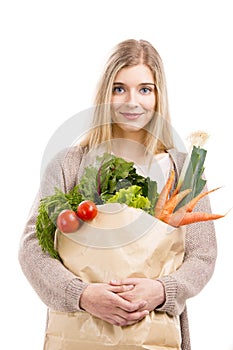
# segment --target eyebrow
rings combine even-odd
[[[153,83],[149,82],[144,82],[146,83],[141,83],[138,85],[151,85],[155,87],[157,86]],[[113,85],[126,85],[122,82],[114,82]]]

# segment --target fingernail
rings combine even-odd
[[[135,286],[131,285],[127,285],[126,288],[127,289],[129,290],[133,288]]]

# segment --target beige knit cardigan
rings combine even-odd
[[[37,214],[38,206],[40,198],[50,195],[54,193],[54,188],[57,187],[66,192],[72,189],[79,181],[84,169],[86,149],[75,146],[61,152],[50,162],[45,171],[38,194],[33,205],[20,242],[19,255],[19,261],[23,271],[29,282],[43,302],[50,308],[58,311],[67,312],[74,312],[79,310],[79,299],[82,292],[87,284],[81,281],[72,273],[64,267],[61,262],[56,259],[52,258],[46,253],[42,252],[35,234],[35,225]],[[185,245],[185,256],[182,266],[175,272],[170,275],[160,278],[165,285],[166,300],[162,307],[157,310],[166,312],[171,315],[180,315],[182,339],[182,350],[191,350],[186,303],[187,299],[194,296],[200,292],[212,276],[214,269],[217,253],[217,249],[214,225],[212,221],[197,223],[187,226]],[[173,149],[168,151],[174,166],[177,176],[184,161],[184,154]],[[197,210],[210,211],[210,204],[208,198],[203,198],[197,206]]]

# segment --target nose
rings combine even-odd
[[[138,103],[138,101],[137,94],[135,90],[131,89],[132,90],[129,90],[127,95],[126,102],[127,105],[132,107],[133,105],[133,107],[138,106],[139,101]]]

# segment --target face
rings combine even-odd
[[[144,133],[143,129],[152,119],[156,104],[155,85],[153,74],[147,65],[140,64],[138,65],[121,69],[116,76],[114,81],[112,99],[111,101],[113,109],[113,117],[112,117],[114,124],[113,130],[117,131],[118,136],[123,137],[135,138],[140,134]]]

